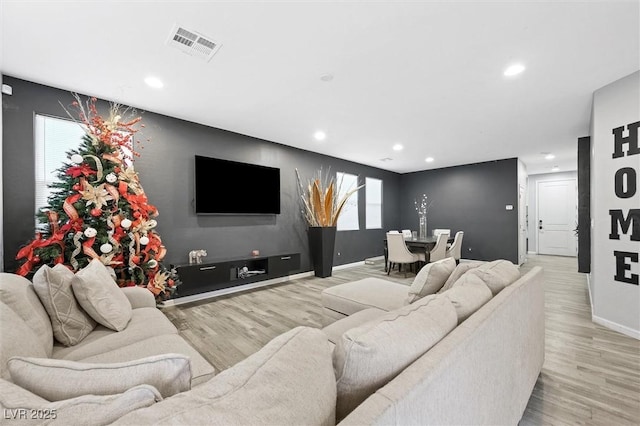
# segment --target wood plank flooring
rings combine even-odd
[[[539,264],[545,271],[546,356],[542,371],[520,424],[525,425],[640,425],[640,341],[607,329],[592,322],[585,275],[577,273],[577,258],[546,256],[530,256],[528,262],[522,266],[523,273]],[[410,284],[415,275],[393,272],[387,277],[382,261],[372,265],[366,265],[334,271],[333,276],[325,279],[306,277],[267,287],[210,300],[163,308],[164,312],[179,330],[181,335],[193,346],[219,371],[230,367],[258,350],[274,337],[299,325],[321,327],[322,312],[319,293],[325,288],[342,283],[372,276]]]

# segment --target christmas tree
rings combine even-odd
[[[134,168],[134,159],[140,155],[134,148],[134,135],[139,131],[141,118],[123,119],[130,111],[112,102],[108,120],[97,113],[95,97],[83,103],[79,96],[74,94],[75,101],[67,112],[86,132],[78,148],[67,153],[69,160],[58,169],[58,182],[49,186],[52,190],[45,207],[39,210],[37,218],[41,226],[34,238],[17,253],[16,260],[24,260],[17,273],[26,277],[43,264],[51,265],[62,263],[74,271],[84,268],[92,259],[98,259],[107,266],[112,268],[119,286],[144,286],[153,293],[157,301],[165,300],[173,293],[178,282],[175,272],[164,267],[161,262],[166,252],[159,235],[155,232],[157,209],[149,203]]]

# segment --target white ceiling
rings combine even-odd
[[[522,157],[530,174],[549,172],[555,164],[562,170],[575,170],[577,137],[588,135],[592,91],[640,69],[640,1],[446,1],[356,1],[239,1],[58,1],[0,0],[0,73],[118,102],[155,112],[397,172],[408,172],[513,157]],[[209,63],[165,45],[175,23],[222,43],[222,47]],[[514,78],[503,77],[503,70],[512,62],[523,62],[527,71]],[[160,90],[148,88],[142,80],[150,74],[161,78],[166,86]],[[328,136],[320,143],[312,137],[319,128]],[[554,152],[555,160],[544,160],[542,152]],[[335,77],[328,83],[320,78],[328,72]],[[398,142],[405,147],[400,153],[391,149]],[[432,164],[423,161],[428,155],[436,158]]]

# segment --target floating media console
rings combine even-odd
[[[236,258],[222,260],[212,263],[175,266],[182,284],[178,286],[174,298],[188,296],[247,284],[286,276],[300,269],[300,253],[278,255]]]

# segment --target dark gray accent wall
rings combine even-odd
[[[383,180],[383,195],[385,202],[383,214],[383,230],[364,230],[364,189],[359,192],[361,230],[341,232],[337,234],[335,265],[357,262],[369,257],[382,255],[385,230],[398,227],[402,191],[399,174],[311,152],[146,111],[140,111],[145,127],[139,136],[145,140],[142,154],[135,166],[149,200],[160,212],[157,229],[168,251],[166,263],[186,264],[188,252],[193,249],[207,249],[209,260],[249,255],[255,248],[265,255],[300,251],[302,272],[311,270],[305,223],[301,215],[295,176],[296,167],[303,177],[310,177],[320,168],[349,173]],[[19,248],[34,236],[34,114],[38,113],[61,117],[67,116],[60,104],[69,105],[73,99],[69,92],[3,75],[3,83],[13,87],[13,96],[3,95],[3,120],[4,236],[5,270],[14,271],[18,265],[14,257]],[[200,155],[281,168],[281,215],[247,215],[201,216],[194,213],[194,155]],[[260,182],[250,182],[246,193],[237,196],[251,196],[251,191],[259,190]],[[220,176],[219,184],[224,185],[226,179],[239,177]],[[100,109],[105,111],[108,103],[100,101]]]
[[[422,193],[426,194],[433,203],[429,211],[427,223],[429,235],[436,228],[450,228],[453,236],[459,230],[464,231],[462,258],[485,260],[506,259],[518,264],[518,201],[517,158],[404,174],[401,178],[401,228],[417,230],[419,221],[414,205],[414,200],[419,200]],[[506,210],[506,205],[512,205],[514,210]]]

